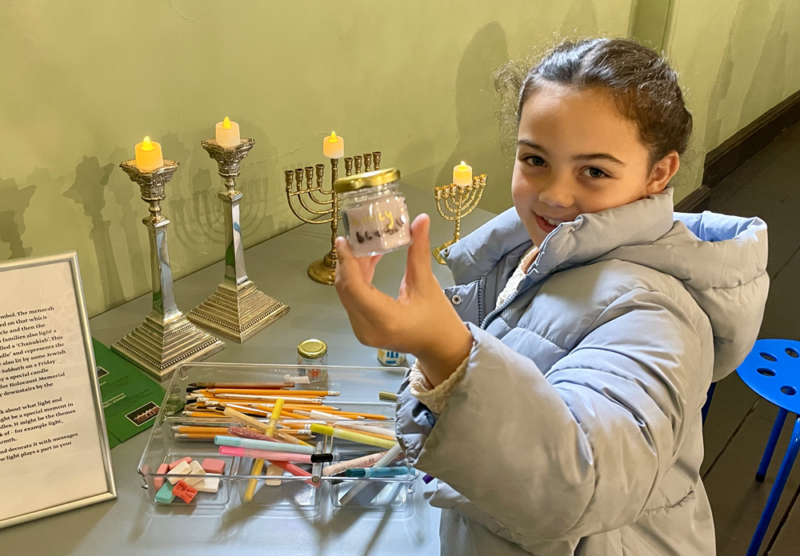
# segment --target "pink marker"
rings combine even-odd
[[[219,451],[220,455],[239,457],[247,457],[257,459],[263,459],[274,462],[282,462],[311,463],[311,456],[307,454],[300,454],[279,452],[226,446],[220,446]]]
[[[291,463],[280,461],[274,461],[270,462],[287,472],[295,476],[307,477],[311,477],[312,474],[296,466]],[[308,480],[304,482],[317,488],[321,485],[318,483],[314,483],[313,480]]]

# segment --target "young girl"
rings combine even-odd
[[[519,93],[517,153],[511,186],[514,206],[450,248],[447,258],[457,285],[443,293],[431,271],[427,215],[415,219],[404,280],[397,301],[370,285],[378,257],[355,259],[344,238],[337,240],[340,262],[336,286],[357,337],[366,345],[413,353],[418,359],[399,392],[397,436],[413,466],[439,479],[431,504],[442,508],[441,547],[444,555],[658,555],[707,556],[715,554],[714,522],[699,472],[703,456],[701,411],[710,384],[732,372],[751,349],[760,326],[768,288],[766,226],[760,219],[674,213],[670,184],[693,127],[673,70],[655,53],[627,39],[594,39],[558,46],[526,74]]]

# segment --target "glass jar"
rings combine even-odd
[[[334,187],[339,199],[339,204],[345,235],[355,256],[360,257],[386,253],[409,245],[411,241],[409,216],[404,196],[398,192],[400,173],[397,169],[390,168],[350,176],[336,180]]]
[[[297,371],[300,376],[307,376],[310,382],[317,382],[327,380],[327,370],[319,367],[327,365],[328,360],[327,353],[327,346],[325,342],[315,339],[307,339],[300,343],[297,348],[298,355],[297,360],[298,365],[305,366]]]

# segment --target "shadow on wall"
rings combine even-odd
[[[471,165],[475,174],[488,173],[487,189],[482,202],[482,208],[498,213],[512,206],[510,183],[514,157],[502,151],[498,115],[500,100],[494,88],[493,75],[509,59],[507,39],[504,29],[496,22],[491,22],[477,32],[465,50],[458,68],[456,80],[456,112],[459,140],[439,171],[434,185],[443,185],[452,182],[452,168],[464,159]],[[597,15],[593,2],[589,0],[573,0],[560,29],[558,39],[573,39],[596,35],[598,31]]]
[[[36,190],[36,186],[32,184],[20,190],[13,179],[0,180],[0,198],[2,198],[2,206],[0,210],[0,242],[8,244],[12,259],[30,256],[33,249],[24,247],[22,237],[26,229],[24,214],[29,207],[31,199]]]
[[[493,86],[492,77],[495,71],[508,61],[508,47],[505,32],[498,22],[492,22],[480,29],[466,47],[457,71],[455,96],[457,125],[459,138],[452,152],[446,159],[436,178],[436,185],[451,184],[453,167],[464,160],[473,167],[475,175],[488,173],[487,187],[482,208],[496,212],[502,211],[512,205],[509,184],[511,161],[501,152],[497,116],[500,103]]]
[[[121,217],[118,222],[124,236],[126,251],[130,266],[130,277],[134,291],[148,290],[150,286],[150,272],[142,249],[147,246],[141,242],[140,237],[144,236],[144,228],[141,224],[142,218],[147,214],[145,210],[135,211],[144,208],[144,204],[139,201],[138,187],[119,167],[120,163],[129,158],[129,151],[118,146],[110,155],[108,159],[113,169],[109,178],[107,188],[112,194],[121,211]],[[120,246],[119,241],[115,251],[120,254]],[[115,302],[124,301],[120,299]]]
[[[729,32],[723,56],[709,100],[707,113],[708,117],[705,132],[705,149],[710,150],[715,148],[726,139],[721,136],[723,119],[727,110],[720,111],[720,107],[730,90],[734,72],[734,43],[759,35],[760,22],[764,16],[764,6],[760,0],[739,0]],[[783,20],[785,16],[785,5],[781,3],[776,12],[762,48],[761,55],[739,115],[738,129],[746,126],[756,117],[770,108],[780,100],[770,103],[764,99],[772,92],[779,91],[783,94],[785,86],[784,68],[787,55],[788,35],[783,29]]]
[[[577,39],[596,36],[598,33],[597,13],[592,0],[574,0],[560,28],[560,39]]]
[[[111,173],[114,169],[114,165],[109,163],[101,167],[96,157],[84,157],[75,169],[75,181],[62,195],[82,206],[85,215],[91,218],[91,229],[88,235],[94,246],[98,267],[102,277],[101,281],[103,289],[103,306],[109,306],[125,298],[114,253],[110,232],[111,222],[103,219],[102,213],[105,206],[105,192]]]
[[[785,75],[788,43],[789,35],[784,29],[786,7],[785,3],[781,3],[775,13],[768,32],[749,88],[743,102],[738,128],[742,128],[749,124],[766,111],[782,100],[786,95],[786,82]]]

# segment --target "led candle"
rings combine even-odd
[[[223,121],[216,124],[216,135],[215,139],[218,145],[224,148],[233,148],[239,145],[241,142],[239,127],[238,123],[230,121],[229,117],[225,117]]]
[[[472,167],[468,165],[467,166],[463,160],[460,165],[455,166],[453,172],[453,182],[455,185],[462,186],[470,185],[472,182]]]
[[[161,146],[159,143],[151,141],[147,135],[142,142],[135,145],[135,158],[137,167],[142,171],[149,172],[159,168],[164,165]]]
[[[330,136],[324,138],[323,143],[323,153],[325,157],[336,159],[344,157],[344,141],[343,137],[337,136],[333,131]]]

